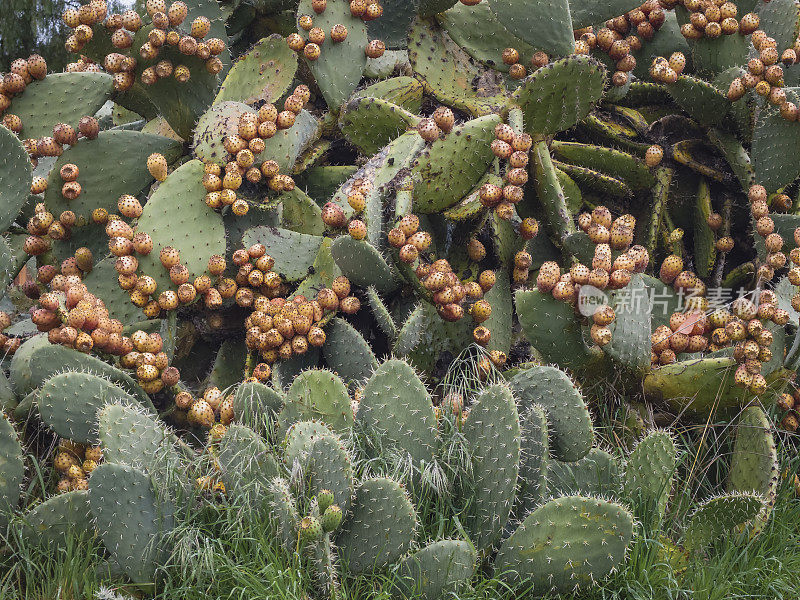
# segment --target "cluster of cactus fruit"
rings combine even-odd
[[[279,0],[254,4],[221,0],[147,0],[145,13],[109,14],[104,0],[65,12],[74,60],[64,73],[50,74],[40,55],[14,61],[0,86],[0,275],[3,295],[0,445],[0,536],[12,520],[30,538],[61,544],[67,529],[94,531],[127,578],[142,585],[158,581],[196,502],[237,504],[245,520],[269,520],[279,546],[313,578],[320,596],[339,598],[341,578],[388,571],[399,595],[439,598],[468,586],[481,565],[511,585],[532,584],[537,595],[589,586],[621,566],[643,523],[664,521],[681,455],[670,433],[654,426],[671,420],[735,423],[720,494],[697,505],[677,542],[686,553],[703,550],[725,531],[759,532],[769,517],[780,476],[771,416],[790,432],[800,428],[795,372],[800,366],[800,167],[792,151],[800,144],[797,6],[793,0],[556,0]],[[614,391],[641,424],[635,449],[600,449],[588,409],[607,398],[584,398],[576,382]],[[48,483],[30,484],[33,472],[54,474]],[[56,451],[35,452],[43,435]],[[454,524],[431,532],[430,522]]]

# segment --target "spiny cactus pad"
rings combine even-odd
[[[240,102],[251,105],[259,101],[276,102],[290,86],[297,68],[297,58],[280,35],[274,34],[260,40],[234,63],[222,84],[214,101],[214,105],[227,101]]]
[[[155,581],[156,571],[163,562],[165,549],[162,544],[174,525],[175,508],[168,499],[158,497],[151,483],[151,477],[143,471],[126,465],[107,463],[99,466],[92,474],[89,489],[89,502],[96,526],[105,546],[132,581],[141,584],[151,584]]]
[[[575,385],[565,373],[557,368],[546,366],[534,366],[515,374],[509,383],[519,400],[522,407],[534,404],[541,406],[547,412],[550,441],[550,451],[554,458],[565,461],[575,461],[585,456],[592,446],[594,439],[594,434],[588,409],[582,395]]]
[[[352,573],[362,573],[382,568],[395,561],[408,550],[416,532],[417,522],[416,512],[405,491],[397,482],[384,478],[375,478],[363,482],[357,489],[353,500],[350,514],[342,526],[342,530],[335,541],[340,548],[343,561]]]
[[[63,547],[69,536],[74,535],[80,537],[94,531],[94,527],[91,521],[91,515],[88,494],[88,490],[75,490],[56,495],[37,505],[24,516],[24,527],[22,531],[23,536],[29,543],[37,544],[43,547]]]
[[[325,370],[310,370],[302,373],[295,378],[285,396],[283,408],[279,416],[279,422],[282,429],[286,430],[296,422],[306,420],[320,420],[337,433],[345,433],[351,429],[353,422],[353,413],[345,384],[336,374]]]
[[[560,0],[553,2],[538,0],[529,3],[522,0],[488,0],[489,6],[497,19],[512,33],[532,46],[545,52],[560,55],[571,54],[574,50],[573,26],[571,21],[569,4],[567,0]]]
[[[393,359],[381,364],[364,387],[362,397],[357,415],[358,424],[373,438],[373,443],[390,451],[394,450],[409,455],[416,465],[431,460],[435,446],[436,426],[436,419],[430,397],[425,387],[411,366],[401,360]]]
[[[617,496],[620,481],[618,464],[609,453],[598,448],[592,448],[587,455],[577,461],[571,462],[564,462],[550,459],[547,464],[547,490],[548,498],[555,498],[565,495],[580,495],[604,497]]]
[[[98,444],[97,413],[108,403],[120,402],[127,403],[136,403],[135,399],[118,386],[103,378],[83,372],[65,372],[48,379],[41,388],[38,398],[38,407],[42,421],[61,437],[83,444],[90,444],[94,445]]]
[[[659,521],[664,517],[676,468],[677,450],[671,435],[666,431],[653,431],[641,440],[627,458],[623,480],[623,493],[642,514]]]
[[[254,431],[245,426],[233,424],[229,426],[219,443],[218,459],[226,492],[240,499],[247,498],[249,507],[257,510],[261,502],[271,480],[279,474],[278,464],[273,455],[269,452],[265,443]]]
[[[323,490],[329,490],[333,493],[334,504],[338,505],[344,514],[348,512],[354,491],[354,475],[350,457],[339,439],[333,436],[319,438],[311,444],[307,457],[307,470],[310,492],[316,494]]]
[[[464,497],[467,509],[463,520],[473,542],[478,549],[490,547],[500,535],[512,509],[520,463],[520,423],[516,405],[510,389],[502,385],[493,385],[479,394],[462,429],[472,461],[472,474],[465,484]]]
[[[543,594],[551,590],[566,593],[587,586],[609,575],[622,561],[633,535],[633,516],[621,506],[605,500],[575,496],[570,496],[552,500],[533,512],[501,547],[495,562],[497,576],[509,582],[528,580]]]
[[[0,415],[0,525],[4,529],[13,510],[15,510],[21,496],[25,470],[23,452],[16,433],[11,423],[4,415]]]
[[[322,349],[322,354],[328,366],[350,385],[362,382],[369,378],[378,366],[378,362],[370,346],[361,334],[348,322],[338,317],[331,320],[326,329],[327,337],[326,343]]]
[[[457,592],[464,587],[475,572],[476,552],[467,542],[456,540],[443,540],[432,543],[401,560],[397,568],[396,580],[397,592],[401,597],[408,598],[413,597],[422,600],[435,600]]]
[[[709,499],[699,505],[692,515],[685,535],[685,546],[688,551],[698,550],[712,543],[720,537],[734,531],[737,527],[754,519],[764,508],[764,498],[758,494],[752,493],[741,493],[717,496]]]
[[[0,228],[4,231],[11,225],[30,195],[32,171],[31,165],[24,147],[16,136],[8,129],[4,127],[0,131],[0,178]]]

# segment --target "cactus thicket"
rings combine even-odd
[[[276,546],[322,597],[341,598],[349,578],[383,574],[392,595],[433,600],[466,591],[475,578],[490,576],[540,596],[592,587],[625,564],[630,551],[658,527],[690,557],[709,552],[717,537],[756,536],[767,524],[777,499],[782,454],[773,431],[799,429],[800,218],[796,148],[800,142],[800,10],[794,0],[449,0],[145,1],[143,10],[112,14],[103,0],[64,11],[71,62],[64,73],[51,73],[39,54],[15,60],[0,80],[0,341],[5,357],[0,374],[0,536],[18,523],[16,539],[62,546],[72,530],[98,536],[114,568],[136,585],[157,586],[173,567],[173,553],[201,507],[238,509],[242,525],[269,526]],[[697,482],[684,460],[695,444],[724,465],[704,473],[715,492],[687,509],[676,488]]]

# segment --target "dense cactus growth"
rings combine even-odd
[[[51,73],[38,54],[15,61],[0,82],[0,276],[2,280],[0,408],[0,539],[18,523],[19,538],[58,546],[72,530],[97,535],[119,576],[143,587],[159,583],[198,507],[234,506],[245,523],[268,522],[277,550],[311,579],[318,596],[339,599],[347,579],[384,574],[396,595],[434,599],[460,592],[486,574],[539,595],[588,588],[623,566],[642,529],[662,526],[670,516],[685,451],[711,447],[722,466],[714,488],[670,534],[688,555],[704,553],[724,533],[759,534],[770,518],[782,472],[774,429],[797,430],[800,275],[798,8],[794,1],[601,0],[310,0],[243,3],[226,0],[146,0],[143,13],[110,14],[105,0],[93,0],[63,13],[75,59],[64,73]],[[723,425],[720,436],[695,435],[694,422]]]

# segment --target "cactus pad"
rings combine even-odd
[[[489,6],[495,16],[510,32],[530,45],[549,54],[566,55],[573,53],[574,47],[573,26],[570,17],[570,8],[567,0],[559,0],[552,2],[545,0],[526,1],[522,0],[489,0]]]
[[[205,190],[201,183],[203,176],[203,163],[193,160],[186,163],[170,174],[149,199],[138,222],[138,231],[147,232],[152,238],[155,250],[139,259],[140,270],[156,279],[159,292],[177,287],[171,283],[168,272],[161,263],[159,257],[159,249],[170,246],[180,251],[180,262],[188,268],[191,280],[206,272],[209,257],[215,254],[225,255],[225,232],[222,217],[205,204]]]
[[[241,425],[234,424],[229,426],[220,442],[217,457],[220,466],[222,479],[227,493],[234,497],[245,498],[250,506],[257,507],[268,487],[270,481],[279,474],[278,464],[273,455],[269,452],[265,443],[253,430]]]
[[[385,478],[375,478],[363,482],[356,491],[351,508],[351,513],[343,525],[343,529],[337,537],[336,542],[341,550],[341,556],[349,571],[355,574],[367,572],[385,567],[395,561],[410,548],[417,526],[417,517],[415,509],[402,486],[396,482]]]
[[[339,439],[333,436],[325,436],[318,439],[312,444],[308,453],[307,471],[311,493],[316,494],[323,490],[329,490],[333,493],[334,503],[339,506],[344,514],[348,513],[354,489],[354,480],[353,469],[349,455],[342,445]]]
[[[314,15],[314,25],[329,33],[335,24],[342,24],[347,28],[348,34],[345,40],[339,43],[334,43],[329,40],[322,44],[319,59],[306,62],[330,109],[337,109],[351,94],[359,84],[367,61],[365,51],[368,41],[366,25],[363,21],[352,16],[346,2],[331,2],[322,14],[316,14],[312,8],[312,0],[301,0],[297,9],[298,18],[302,15]],[[298,27],[299,35],[304,35],[305,31]]]
[[[246,230],[242,237],[242,242],[246,248],[255,243],[261,243],[266,247],[269,255],[275,259],[273,270],[281,275],[286,281],[291,282],[300,280],[306,276],[316,257],[323,239],[322,237],[303,234],[280,228],[265,226],[259,226]]]
[[[399,595],[404,598],[413,598],[421,600],[437,600],[459,592],[471,578],[475,571],[476,553],[467,542],[455,540],[443,540],[432,543],[401,560],[398,565],[395,584]]]
[[[577,461],[588,453],[592,446],[594,437],[589,411],[579,390],[565,373],[556,368],[548,366],[534,366],[517,373],[509,382],[511,387],[523,406],[537,404],[545,410],[548,418],[551,454],[556,458],[565,461]]]
[[[283,407],[283,396],[273,389],[259,382],[251,381],[245,381],[238,387],[233,397],[233,408],[236,421],[243,424],[260,433],[264,434],[268,433],[271,416],[277,415]]]
[[[54,549],[64,547],[67,539],[71,537],[79,537],[93,531],[88,494],[88,490],[76,490],[62,493],[52,497],[31,509],[24,517],[24,526],[22,533],[27,542]]]
[[[410,456],[416,465],[432,459],[436,441],[436,419],[430,397],[424,385],[411,367],[401,360],[391,359],[380,365],[365,386],[357,415],[358,424],[373,437],[373,442],[378,443],[390,451],[394,449]]]
[[[83,140],[78,144],[67,149],[56,162],[49,178],[49,185],[44,197],[48,207],[55,215],[69,209],[78,216],[90,221],[92,211],[98,208],[104,208],[110,213],[117,212],[117,199],[124,194],[137,195],[155,180],[146,168],[147,157],[153,153],[161,153],[170,164],[179,157],[182,149],[180,143],[165,137],[146,134],[135,131],[102,131],[95,140]],[[79,181],[82,193],[74,200],[67,200],[61,193],[62,180],[58,170],[68,162],[77,165],[80,170]],[[112,157],[114,162],[99,160],[100,157]]]
[[[24,147],[17,137],[8,129],[3,126],[0,132],[0,192],[0,230],[5,231],[13,222],[28,199],[31,189],[32,168],[30,160]]]
[[[228,154],[223,145],[225,137],[231,135],[238,134],[238,126],[239,120],[242,115],[256,112],[252,108],[242,102],[228,101],[220,101],[209,108],[199,119],[194,131],[193,142],[193,150],[196,156],[204,162],[217,164],[222,166],[227,162]]]
[[[131,466],[106,463],[99,466],[91,475],[89,489],[89,504],[103,543],[129,578],[137,584],[150,584],[154,582],[158,565],[163,563],[164,553],[164,537],[173,529],[175,508],[169,500],[158,497],[152,486],[150,475]]]
[[[285,465],[291,468],[296,459],[305,462],[305,457],[315,442],[322,437],[331,437],[335,438],[335,435],[325,424],[312,421],[301,421],[291,426],[285,435],[283,460]]]
[[[701,549],[723,536],[733,531],[739,526],[752,520],[764,509],[764,498],[758,494],[750,493],[724,495],[710,498],[698,506],[692,515],[686,531],[685,542],[686,550],[690,552]]]
[[[118,386],[101,377],[81,372],[66,372],[48,379],[41,388],[38,398],[39,412],[43,422],[51,428],[58,435],[78,443],[96,445],[98,441],[97,422],[97,415],[106,403],[114,402],[135,403],[134,399]]]
[[[325,362],[330,368],[349,384],[358,383],[367,379],[377,367],[377,360],[370,346],[361,334],[345,320],[338,318],[333,318],[326,328],[327,340],[321,351]]]
[[[0,528],[5,529],[10,515],[17,507],[22,491],[22,486],[25,474],[23,451],[18,440],[16,432],[10,422],[4,415],[0,413]]]
[[[51,74],[39,81],[35,81],[28,85],[24,93],[14,100],[12,112],[21,118],[23,125],[21,136],[25,138],[38,138],[52,135],[53,127],[60,123],[66,123],[76,128],[81,117],[95,114],[105,103],[112,92],[112,77],[104,73],[76,72]]]
[[[383,292],[390,292],[397,288],[396,276],[391,267],[376,249],[368,242],[364,240],[356,240],[349,236],[340,236],[331,244],[331,253],[337,265],[341,271],[352,283],[363,287],[372,286]]]
[[[514,500],[520,461],[520,423],[514,398],[509,388],[501,385],[494,385],[481,392],[473,404],[462,430],[472,462],[472,474],[465,484],[464,495],[467,503],[463,519],[464,525],[476,547],[482,549],[490,547],[500,535],[510,514]]]
[[[497,115],[488,115],[454,127],[450,133],[434,142],[424,150],[414,163],[412,170],[415,179],[414,194],[414,205],[417,210],[423,213],[435,212],[452,206],[462,199],[473,187],[486,171],[494,158],[489,145],[494,135],[494,128],[501,121]]]
[[[342,132],[348,140],[366,154],[373,154],[410,128],[416,127],[420,120],[418,116],[387,100],[370,97],[356,97],[342,107],[339,124]]]
[[[793,149],[800,145],[800,130],[791,126],[792,124],[781,117],[777,109],[771,106],[764,104],[757,113],[751,151],[752,166],[756,176],[756,181],[767,189],[767,193],[772,193],[789,184],[800,175],[800,165],[797,161],[792,159]],[[788,97],[796,94],[787,94]]]
[[[295,378],[286,394],[283,409],[278,417],[281,429],[286,430],[293,424],[299,421],[310,420],[322,421],[336,433],[345,433],[351,429],[353,422],[353,413],[345,384],[335,373],[323,370],[309,370],[300,374]]]
[[[556,460],[550,460],[547,465],[547,497],[552,498],[567,495],[601,496],[605,497],[618,495],[620,479],[618,465],[614,459],[609,453],[593,447],[588,454],[576,462],[563,462]]]
[[[512,101],[523,110],[525,131],[534,134],[554,134],[569,128],[585,118],[593,106],[602,96],[605,83],[606,71],[600,63],[586,56],[572,56],[557,60],[539,69],[524,82],[513,94]]]
[[[618,364],[624,368],[642,372],[649,368],[650,364],[651,344],[650,336],[651,328],[651,310],[650,301],[643,278],[636,274],[629,285],[613,294],[613,303],[615,310],[616,318],[611,327],[613,334],[612,341],[604,349]]]
[[[623,493],[640,512],[641,517],[654,518],[655,524],[665,516],[667,502],[671,492],[672,483],[676,468],[677,450],[670,434],[665,430],[651,432],[638,443],[627,459],[623,481]]]
[[[721,123],[727,114],[731,103],[722,92],[710,83],[689,75],[680,75],[676,82],[667,86],[667,91],[677,103],[702,125],[716,125]]]
[[[291,84],[297,69],[297,58],[294,52],[288,47],[284,38],[276,33],[260,40],[234,63],[223,82],[213,104],[228,101],[240,102],[251,105],[260,101],[269,103],[276,102],[287,90]]]
[[[626,550],[633,536],[633,516],[620,505],[600,499],[570,496],[553,500],[531,513],[500,549],[495,562],[496,571],[499,577],[511,583],[526,581],[543,593],[550,590],[565,593],[590,585],[612,573],[625,557]]]

